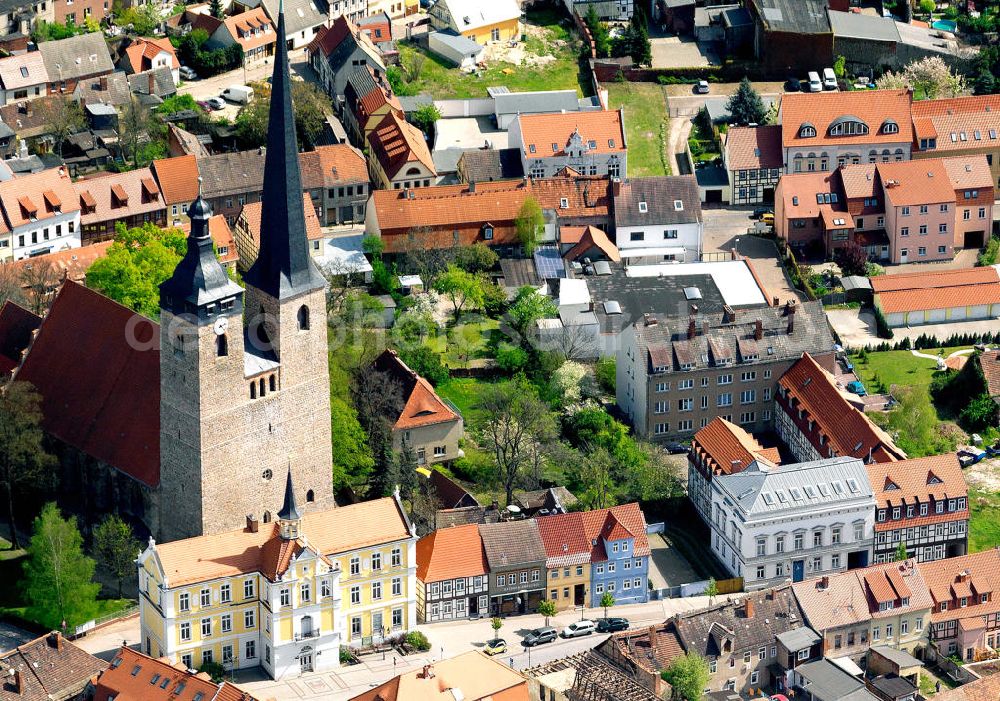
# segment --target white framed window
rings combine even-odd
[[[244,611],[244,627],[249,630],[250,629],[254,629],[256,625],[255,615],[255,611],[252,609],[248,609]]]
[[[190,622],[182,622],[179,627],[180,633],[180,640],[186,642],[191,640],[191,626]]]

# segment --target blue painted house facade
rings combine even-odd
[[[591,607],[599,607],[602,596],[608,591],[614,596],[616,604],[644,603],[649,601],[648,573],[650,553],[645,519],[637,504],[633,503],[607,509],[583,513],[585,530],[591,541]]]

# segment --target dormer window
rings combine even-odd
[[[883,123],[880,131],[884,134],[895,134],[899,132],[899,126],[894,120],[890,119],[886,119]]]
[[[806,122],[801,125],[799,131],[799,138],[808,138],[816,136],[816,128],[810,123]]]
[[[856,117],[850,116],[842,116],[833,121],[828,132],[832,136],[865,135],[869,134],[869,126]]]
[[[562,197],[564,198],[560,198],[560,208],[563,209],[568,209],[569,205],[568,200],[568,198]]]

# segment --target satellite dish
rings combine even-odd
[[[521,508],[517,506],[512,504],[506,507],[506,508],[509,512],[513,514],[517,514],[521,512]]]

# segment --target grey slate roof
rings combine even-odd
[[[693,223],[702,220],[700,197],[695,177],[690,175],[681,176],[660,176],[630,179],[622,182],[619,188],[614,188],[615,227],[649,225]],[[680,200],[683,204],[683,210],[677,211],[674,205],[674,200]],[[639,208],[640,202],[645,202],[648,212],[642,213]]]
[[[615,667],[592,649],[566,657],[524,671],[527,677],[538,679],[554,673],[570,669],[576,670],[570,689],[565,689],[567,698],[578,701],[657,701],[659,697],[641,685],[636,679]]]
[[[158,97],[169,97],[177,92],[170,67],[160,67],[153,70],[126,76],[131,91],[140,95],[154,95]],[[149,78],[151,74],[153,78],[153,89],[150,90]]]
[[[695,651],[704,657],[715,658],[722,655],[722,641],[726,636],[732,640],[733,654],[739,656],[740,651],[751,650],[755,653],[758,647],[772,644],[775,636],[802,625],[804,617],[790,587],[786,586],[747,595],[747,599],[753,599],[753,618],[747,618],[744,601],[731,601],[709,608],[677,615],[672,621],[677,634],[687,652]]]
[[[300,32],[322,24],[326,21],[325,3],[321,3],[325,11],[321,11],[313,0],[284,0],[285,23],[285,36],[289,37]],[[274,20],[278,15],[280,0],[260,0],[259,4],[263,5],[268,16]],[[312,39],[312,33],[307,31],[307,38]],[[250,3],[251,6],[256,6],[256,3]]]
[[[807,663],[795,668],[796,673],[802,676],[805,681],[805,687],[816,701],[860,701],[864,699],[875,699],[865,689],[862,681],[854,677],[829,660],[825,658],[814,662]]]
[[[762,322],[763,338],[758,343],[761,359],[742,362],[741,356],[734,352],[738,367],[752,367],[759,363],[800,358],[804,352],[816,355],[833,351],[834,342],[825,314],[819,302],[809,301],[797,305],[793,333],[787,333],[787,318],[782,307],[759,307],[744,311],[738,310],[738,317],[735,323],[724,324],[722,313],[699,313],[696,318],[697,334],[693,339],[687,339],[688,318],[686,308],[681,318],[667,319],[651,326],[636,324],[638,349],[643,354],[650,347],[664,348],[669,352],[673,341],[688,340],[696,360],[696,367],[703,367],[713,363],[708,347],[709,338],[720,347],[737,350],[739,343],[753,338],[756,319]],[[667,366],[667,373],[681,370],[675,363]],[[709,324],[708,335],[701,333],[702,321]]]
[[[409,114],[427,105],[434,104],[433,97],[425,92],[420,94],[411,96],[396,96],[404,113]]]
[[[499,93],[494,96],[496,114],[535,114],[579,111],[580,107],[580,101],[575,90],[557,90],[551,91],[516,92]]]
[[[864,463],[856,458],[842,456],[821,460],[799,463],[769,472],[760,471],[755,463],[742,472],[717,478],[719,487],[742,514],[749,515],[788,513],[804,508],[826,507],[832,509],[837,505],[866,499],[875,502]]]
[[[491,570],[505,569],[525,565],[544,563],[546,559],[546,552],[535,519],[525,519],[525,520],[483,524],[478,525],[489,565]]]
[[[783,632],[776,636],[786,649],[793,652],[809,648],[821,642],[823,638],[811,628],[805,625]]]
[[[43,61],[51,82],[76,80],[85,76],[106,73],[110,73],[115,70],[105,39],[101,31],[79,35],[56,41],[47,41],[39,44],[39,50],[42,54]]]
[[[891,18],[877,17],[853,13],[828,10],[829,21],[833,32],[836,37],[854,38],[875,41],[896,43],[900,41],[900,37],[896,24]]]
[[[458,166],[464,175],[466,182],[479,182],[518,178],[523,177],[523,166],[521,162],[519,148],[509,149],[477,148],[465,150],[459,160]]]
[[[885,697],[892,699],[896,699],[913,694],[918,690],[910,681],[895,675],[882,675],[871,680],[871,684],[874,690],[879,692]]]
[[[483,51],[484,47],[476,42],[451,30],[444,30],[431,33],[436,41],[446,46],[460,55],[464,57],[469,57],[477,55]]]
[[[84,80],[78,83],[74,91],[74,98],[87,103],[100,102],[116,106],[125,105],[129,101],[130,89],[127,75],[123,71],[118,70],[105,76]],[[106,89],[102,89],[101,84],[102,77],[105,78]]]
[[[805,34],[818,34],[830,32],[830,25],[826,12],[826,2],[822,0],[750,0],[756,5],[764,19],[765,26],[771,31],[791,32]]]

